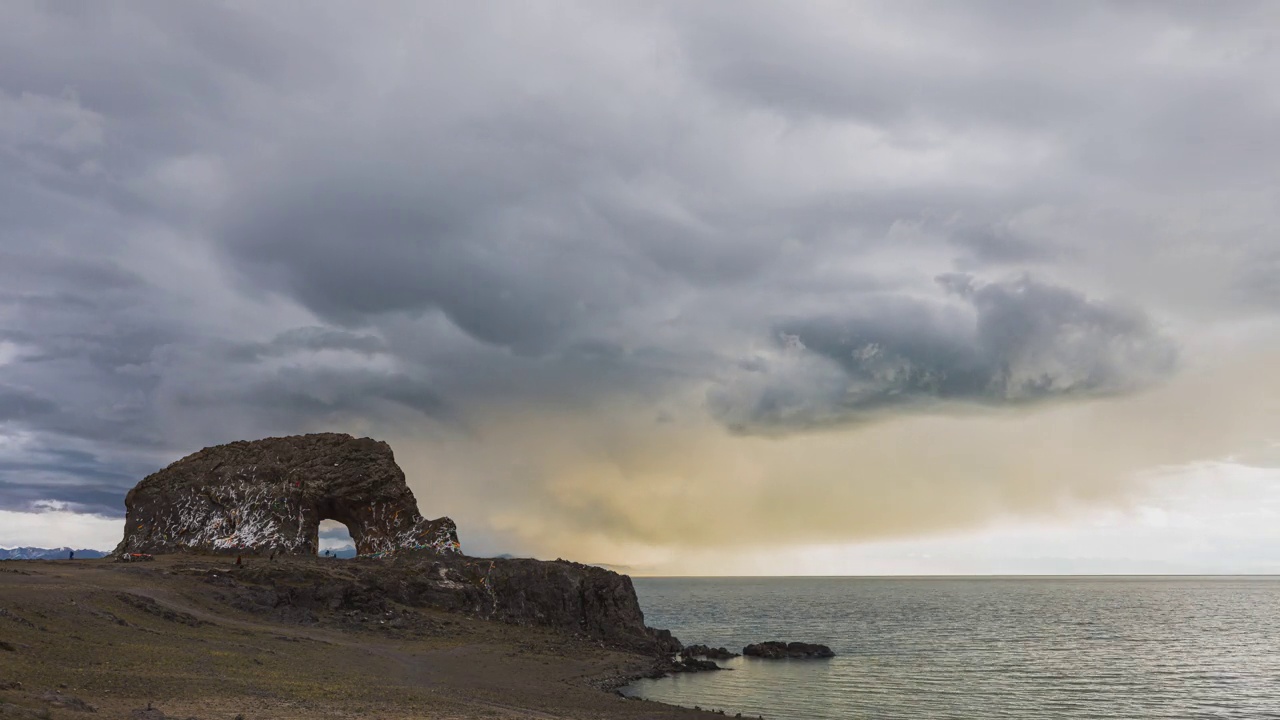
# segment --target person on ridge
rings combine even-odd
[[[74,550],[69,550],[69,560],[73,560],[74,558]]]
[[[242,556],[237,554],[236,567],[241,567],[242,565]]]

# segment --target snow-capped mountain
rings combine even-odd
[[[348,559],[356,557],[357,553],[356,548],[352,545],[343,545],[336,547],[328,547],[321,550],[319,554],[323,557],[326,550],[332,555],[340,559]]]
[[[0,548],[0,560],[26,560],[49,559],[67,559],[72,549],[67,547],[57,548],[15,547],[17,548]],[[94,559],[104,557],[107,553],[103,551],[88,549],[74,549],[76,559]]]

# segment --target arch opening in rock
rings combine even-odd
[[[356,553],[356,546],[354,538],[346,524],[333,519],[326,518],[321,520],[318,530],[318,553],[323,556],[343,558],[355,557]]]

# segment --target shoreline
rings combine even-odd
[[[220,556],[163,556],[150,563],[124,564],[105,559],[5,562],[0,567],[0,718],[86,716],[59,704],[61,696],[97,707],[97,717],[126,717],[149,704],[171,718],[386,718],[393,720],[416,718],[703,718],[720,714],[624,696],[619,689],[654,672],[658,660],[544,628],[501,623],[433,609],[396,607],[383,618],[343,616],[338,621],[308,624],[254,612],[218,584],[217,577],[234,577],[236,569]],[[341,572],[338,561],[305,558],[278,560],[273,568],[285,583],[295,570],[300,578],[319,565]]]

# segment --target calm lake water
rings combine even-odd
[[[742,658],[720,663],[734,670],[636,682],[623,692],[651,699],[779,720],[837,719],[1006,718],[1280,718],[1280,577],[1074,577],[1070,578],[639,578],[634,581],[649,625],[670,628],[685,644],[704,643],[739,651],[746,643],[772,639],[828,643],[839,655],[832,660],[770,661]]]

